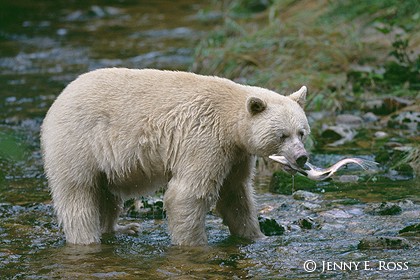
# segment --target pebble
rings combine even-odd
[[[300,232],[302,230],[300,226],[296,224],[291,224],[287,226],[287,227],[289,231]]]
[[[363,120],[366,122],[377,122],[379,119],[375,114],[371,112],[368,112],[362,116]]]
[[[374,133],[374,137],[378,139],[383,139],[388,137],[388,133],[382,131],[378,131]]]
[[[313,201],[319,199],[320,196],[316,194],[307,191],[299,190],[295,192],[292,195],[295,200]]]
[[[68,34],[68,30],[64,28],[60,28],[56,31],[57,35],[62,36],[64,36]]]

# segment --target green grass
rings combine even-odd
[[[222,25],[200,43],[196,50],[194,67],[190,70],[204,74],[219,75],[244,83],[269,88],[282,93],[290,93],[304,84],[309,87],[309,97],[308,110],[340,110],[348,104],[348,100],[356,100],[361,104],[364,99],[378,93],[414,97],[419,95],[419,90],[415,84],[419,74],[420,60],[415,59],[420,46],[419,25],[420,14],[417,1],[392,1],[388,0],[360,1],[276,1],[263,11],[253,13],[248,9],[238,9],[242,4],[255,1],[236,0],[225,9]],[[393,52],[398,49],[391,44],[398,41],[407,42],[404,51],[411,59],[409,63],[398,60]],[[406,75],[411,77],[408,82]]]
[[[387,24],[403,26],[408,30],[415,29],[418,22],[416,22],[420,16],[420,2],[416,0],[406,0],[402,1],[392,0],[372,0],[368,1],[358,0],[349,1],[339,0],[332,2],[332,6],[329,12],[324,15],[323,19],[330,22],[335,19],[349,21],[357,20],[361,17],[368,24],[376,22],[383,22]]]

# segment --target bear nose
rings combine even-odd
[[[305,165],[308,159],[309,158],[305,155],[300,155],[302,156],[299,156],[296,160],[297,165],[302,168],[304,168]]]

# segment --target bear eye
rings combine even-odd
[[[305,134],[303,130],[299,131],[298,135],[299,133],[299,138],[302,139],[304,138]]]

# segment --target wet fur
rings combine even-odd
[[[66,87],[51,107],[42,125],[41,140],[46,172],[58,221],[62,226],[68,243],[81,244],[99,243],[102,233],[119,231],[131,233],[138,231],[138,224],[132,224],[122,227],[116,224],[124,200],[152,192],[165,185],[164,203],[167,214],[172,243],[180,245],[201,245],[207,242],[204,223],[206,212],[216,203],[218,211],[233,234],[251,239],[262,237],[258,224],[252,185],[255,155],[266,156],[304,144],[296,136],[298,130],[304,130],[308,135],[309,127],[304,113],[299,103],[301,94],[288,98],[262,88],[239,85],[226,79],[196,75],[191,73],[153,70],[137,70],[110,68],[95,71],[82,75]],[[252,115],[247,106],[250,97],[257,97],[265,102],[267,107]],[[288,131],[294,138],[287,144],[280,142],[279,129]]]

